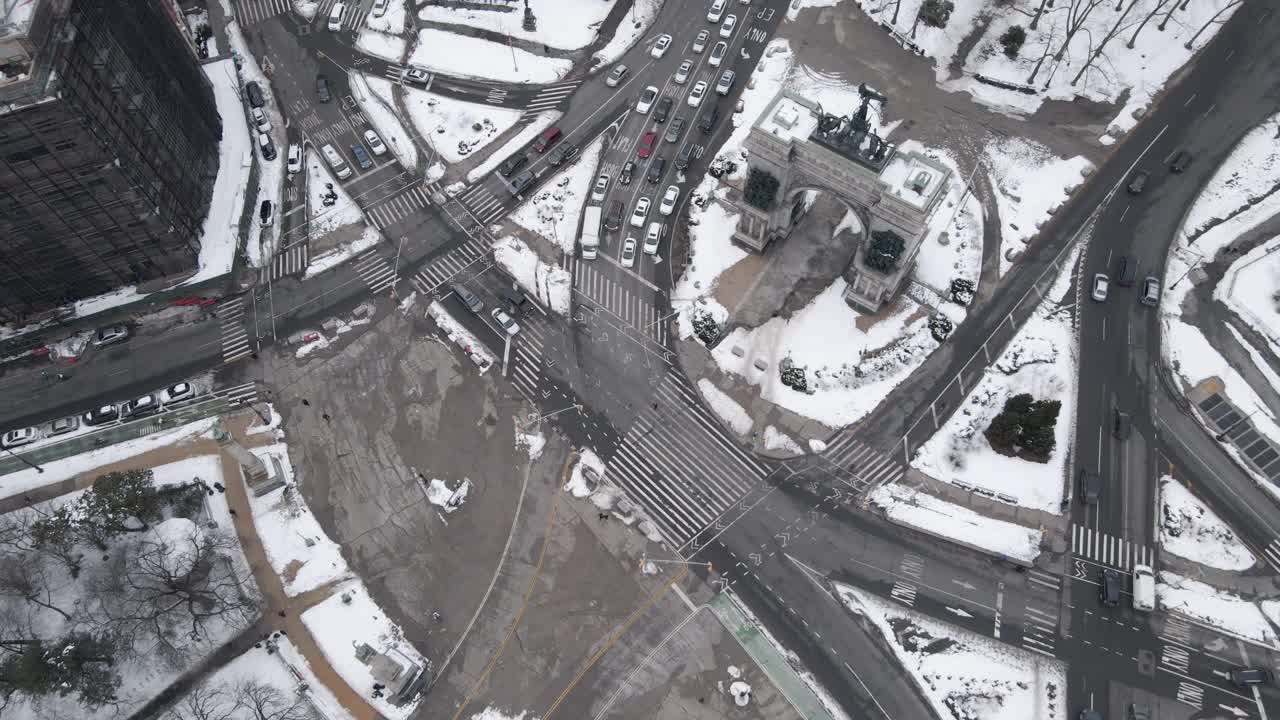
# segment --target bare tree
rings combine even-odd
[[[211,686],[207,684],[202,684],[190,690],[182,700],[165,713],[163,720],[234,720],[238,704],[225,685]]]
[[[43,534],[37,531],[43,526],[41,521],[51,516],[49,512],[34,506],[23,511],[10,513],[0,516],[0,549],[18,554],[35,551],[62,564],[73,578],[78,577],[82,568],[83,554],[77,549],[74,537],[67,533]]]
[[[1066,16],[1065,35],[1057,52],[1053,57],[1055,64],[1061,62],[1077,33],[1082,29],[1093,10],[1109,0],[1070,0],[1070,5],[1067,9]],[[1047,56],[1047,52],[1037,63],[1028,79],[1026,84],[1033,84]]]
[[[1173,15],[1175,10],[1180,9],[1176,2],[1169,7],[1169,10],[1157,27],[1159,31],[1163,32]],[[1184,3],[1180,8],[1185,10],[1186,4]]]
[[[54,595],[53,581],[44,563],[32,554],[2,556],[0,560],[0,597],[10,597],[22,600],[56,612],[69,622],[72,618],[70,614],[53,603]]]
[[[1241,4],[1244,0],[1233,0],[1221,9],[1203,25],[1200,28],[1184,45],[1186,49],[1190,50],[1200,35],[1209,27],[1217,22],[1219,17],[1225,12]]]
[[[316,720],[316,716],[304,695],[296,694],[291,697],[275,686],[251,680],[237,684],[235,691],[238,707],[248,710],[254,720]]]
[[[1080,69],[1070,82],[1070,85],[1074,87],[1089,69],[1103,53],[1106,46],[1112,38],[1120,32],[1123,21],[1137,4],[1137,0],[1131,0],[1128,6],[1116,20],[1110,29],[1097,44]]]
[[[891,23],[895,28],[898,21],[899,13],[901,5],[901,0],[894,0],[894,10]]]
[[[1029,26],[1029,30],[1036,30],[1046,7],[1051,8],[1053,7],[1053,0],[1041,0],[1036,12]]]
[[[1153,8],[1138,25],[1133,34],[1126,45],[1127,48],[1134,49],[1137,37],[1147,24],[1170,0],[1157,0],[1156,4]]]

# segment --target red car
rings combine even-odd
[[[656,132],[647,132],[642,138],[638,147],[638,158],[647,158],[651,155],[657,140],[657,136]]]

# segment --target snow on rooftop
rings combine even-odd
[[[788,141],[806,141],[818,123],[818,117],[810,108],[790,97],[781,94],[756,123],[758,128],[762,131]]]
[[[557,81],[572,69],[573,61],[536,55],[524,50],[481,39],[434,29],[419,30],[418,38],[409,59],[409,64],[449,75],[515,83],[549,83]]]
[[[887,166],[882,171],[880,177],[894,196],[920,208],[926,206],[943,180],[947,177],[947,173],[942,171],[925,157],[911,153],[895,152]]]
[[[537,19],[537,29],[529,32],[523,28],[523,5],[519,3],[496,3],[493,10],[483,9],[473,4],[469,7],[449,7],[425,3],[418,11],[419,19],[431,22],[453,24],[488,30],[517,39],[522,39],[564,50],[575,50],[587,46],[595,39],[604,20],[615,5],[616,0],[530,0],[529,5]],[[629,16],[623,20],[622,26],[628,24]]]
[[[899,152],[920,152],[951,169],[951,180],[947,189],[947,196],[932,213],[913,271],[913,279],[942,296],[948,297],[951,281],[955,279],[968,279],[977,287],[980,277],[984,238],[983,233],[984,215],[981,202],[975,193],[966,191],[963,183],[966,176],[948,153],[935,148],[927,148],[915,141],[906,141],[899,146]],[[945,233],[947,237],[945,246],[940,237]]]
[[[1213,568],[1237,572],[1247,570],[1255,564],[1256,558],[1239,540],[1229,526],[1185,487],[1167,474],[1160,479],[1160,542],[1163,549],[1173,554]]]

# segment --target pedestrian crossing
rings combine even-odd
[[[1149,547],[1090,528],[1072,523],[1072,553],[1103,565],[1116,568],[1124,572],[1131,572],[1134,565],[1139,564],[1151,566],[1154,560],[1154,549]]]
[[[1280,539],[1272,541],[1264,550],[1263,554],[1267,562],[1275,570],[1280,571]]]
[[[721,515],[743,500],[768,474],[769,470],[739,448],[702,406],[697,391],[674,373],[667,373],[653,389],[652,402],[645,407],[608,462],[608,476],[634,502],[642,506],[672,547],[682,549],[706,529],[716,524]]]
[[[1023,647],[1034,652],[1051,657],[1055,655],[1058,632],[1058,615],[1052,606],[1043,607],[1028,602],[1024,607],[1024,611],[1022,630],[1022,643]]]
[[[1034,568],[1027,570],[1027,579],[1029,584],[1048,591],[1055,593],[1061,590],[1061,577]]]
[[[244,323],[244,314],[243,295],[222,300],[217,306],[217,315],[220,325],[220,331],[223,359],[224,364],[232,363],[248,355],[252,352]]]
[[[565,261],[573,276],[574,291],[592,301],[595,305],[603,308],[624,322],[665,347],[668,340],[667,319],[657,305],[656,290],[647,298],[606,275],[594,266],[595,261],[583,261],[573,256],[566,256]]]
[[[548,355],[546,351],[552,331],[546,318],[540,315],[530,315],[520,320],[521,329],[515,349],[510,378],[513,384],[526,398],[535,403],[550,397],[552,391],[542,383]],[[553,358],[550,363],[555,364]]]
[[[426,189],[419,180],[414,183],[392,194],[385,196],[365,209],[366,214],[373,226],[380,230],[418,211],[427,207],[431,204],[427,188]]]
[[[342,25],[344,30],[359,30],[363,25],[370,8],[362,7],[362,3],[349,0],[319,0],[319,8],[315,18],[327,25],[329,15],[335,2],[342,2],[346,4]]]
[[[358,258],[355,265],[357,273],[374,294],[382,293],[396,283],[396,272],[387,261],[374,250],[370,250]]]
[[[309,243],[304,240],[288,247],[276,254],[272,261],[271,270],[271,279],[276,280],[291,275],[303,273],[309,264]]]
[[[243,405],[253,403],[257,397],[257,383],[252,381],[227,388],[220,389],[216,392],[227,401],[228,405]]]
[[[470,236],[464,242],[430,261],[413,276],[412,281],[416,288],[426,294],[435,293],[457,276],[464,273],[467,278],[480,274],[493,265],[487,261],[489,249],[482,239]]]
[[[882,485],[897,482],[905,475],[906,467],[896,453],[884,453],[857,440],[852,433],[847,432],[829,444],[822,455],[833,464],[844,469],[856,477],[860,486],[868,492]]]
[[[289,12],[291,5],[291,0],[237,0],[237,15],[242,25],[248,25],[255,24],[267,19]]]
[[[1204,690],[1200,685],[1185,681],[1180,681],[1178,686],[1177,695],[1177,700],[1197,710],[1202,709]]]
[[[550,85],[540,90],[530,102],[526,108],[526,113],[531,114],[551,109],[559,105],[580,85],[582,81],[573,81],[569,82],[559,83]]]
[[[506,213],[506,204],[511,198],[497,196],[488,188],[481,184],[476,184],[463,191],[457,198],[480,224],[489,225]]]

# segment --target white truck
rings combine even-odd
[[[602,210],[601,206],[588,206],[584,213],[582,231],[580,237],[580,256],[584,259],[596,259],[598,251]]]

